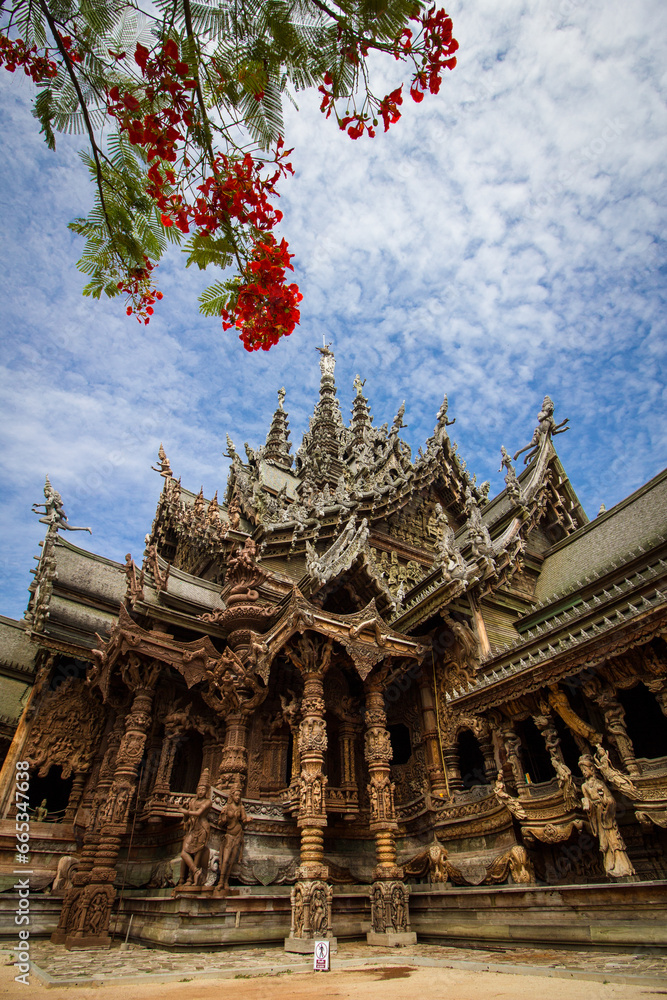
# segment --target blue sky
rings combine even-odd
[[[319,376],[315,349],[325,335],[336,352],[338,393],[344,415],[352,405],[354,374],[360,372],[377,423],[390,421],[405,398],[405,438],[414,450],[431,434],[443,393],[449,395],[452,435],[472,472],[500,490],[500,445],[513,452],[529,441],[544,394],[554,397],[557,419],[570,418],[571,430],[555,441],[566,469],[590,517],[603,501],[608,508],[665,467],[665,214],[667,10],[661,0],[562,0],[551,3],[460,1],[449,8],[461,46],[459,64],[436,97],[405,104],[403,119],[386,134],[353,142],[319,113],[316,94],[299,95],[300,112],[287,111],[286,134],[297,176],[282,188],[283,233],[290,244],[303,299],[301,327],[269,353],[250,354],[215,321],[198,316],[196,299],[210,277],[184,270],[176,252],[157,271],[164,297],[148,329],[125,317],[121,302],[94,303],[80,296],[84,280],[75,267],[82,245],[65,224],[87,209],[91,196],[76,137],[61,139],[56,156],[45,149],[30,113],[31,87],[20,75],[0,74],[0,200],[3,225],[0,309],[0,500],[3,528],[0,561],[0,613],[21,618],[42,529],[29,507],[41,499],[45,473],[62,494],[71,524],[92,526],[94,535],[69,535],[70,540],[118,560],[141,554],[162,481],[152,470],[160,440],[184,485],[210,496],[226,484],[225,435],[254,446],[264,442],[280,385],[286,386],[293,445],[297,446],[315,401]],[[396,65],[380,66],[378,91],[395,82]]]

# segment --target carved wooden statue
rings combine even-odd
[[[223,888],[228,888],[230,874],[235,864],[242,860],[244,827],[248,823],[248,818],[241,800],[241,792],[238,787],[233,789],[220,815],[220,824],[226,826],[226,832],[222,848],[222,857],[220,867],[220,882]]]
[[[207,852],[207,847],[210,836],[210,824],[207,817],[212,807],[208,778],[205,772],[197,789],[196,795],[192,801],[189,808],[182,810],[185,820],[185,833],[181,853],[181,870],[179,884],[188,884],[201,885],[205,876],[205,863]]]
[[[592,832],[597,836],[602,854],[606,874],[615,878],[634,876],[635,871],[625,849],[625,844],[621,836],[616,819],[616,802],[606,784],[597,776],[592,758],[587,755],[581,755],[579,762],[584,781],[581,788],[583,796],[582,805],[587,814]]]

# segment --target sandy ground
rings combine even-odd
[[[114,984],[46,988],[32,973],[30,986],[14,982],[14,969],[5,965],[0,966],[0,996],[18,1000],[22,997],[50,1000],[170,1000],[277,1000],[310,1000],[317,997],[357,1000],[404,1000],[417,997],[421,1000],[635,1000],[667,994],[667,982],[664,988],[611,984],[534,976],[428,968],[411,968],[398,965],[387,968],[369,968],[326,973],[290,973],[254,978],[189,980],[174,983]]]

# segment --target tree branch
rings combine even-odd
[[[41,9],[47,21],[57,47],[62,57],[69,76],[75,89],[84,120],[96,167],[96,181],[100,198],[101,206],[110,236],[113,240],[113,231],[106,206],[102,181],[103,177],[100,159],[100,151],[97,144],[94,130],[82,90],[68,53],[62,42],[55,22],[45,0],[38,0]],[[120,258],[124,262],[122,252],[117,250]]]
[[[215,159],[210,128],[207,111],[201,87],[198,64],[195,68],[196,88],[197,98],[202,118],[202,130],[207,151],[210,157],[211,169],[216,175]],[[241,274],[244,270],[244,264],[239,255],[235,235],[231,224],[228,219],[223,225],[230,239],[235,257]],[[193,28],[190,4],[189,0],[183,0],[184,13],[188,37],[197,47],[197,43]]]

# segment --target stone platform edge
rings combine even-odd
[[[358,969],[402,966],[453,969],[464,971],[498,973],[502,974],[578,980],[623,985],[665,987],[664,976],[616,974],[612,971],[598,972],[583,970],[479,961],[445,959],[441,960],[400,954],[396,956],[370,956],[365,959],[338,959],[331,971],[354,971]],[[104,985],[111,982],[123,985],[130,985],[146,983],[170,983],[184,980],[184,971],[165,973],[147,973],[125,977],[114,974],[75,978],[53,977],[31,960],[31,970],[46,988]],[[307,962],[288,966],[271,964],[254,966],[243,972],[237,970],[207,970],[202,972],[192,971],[187,973],[187,981],[246,978],[286,974],[313,973],[312,962]]]

